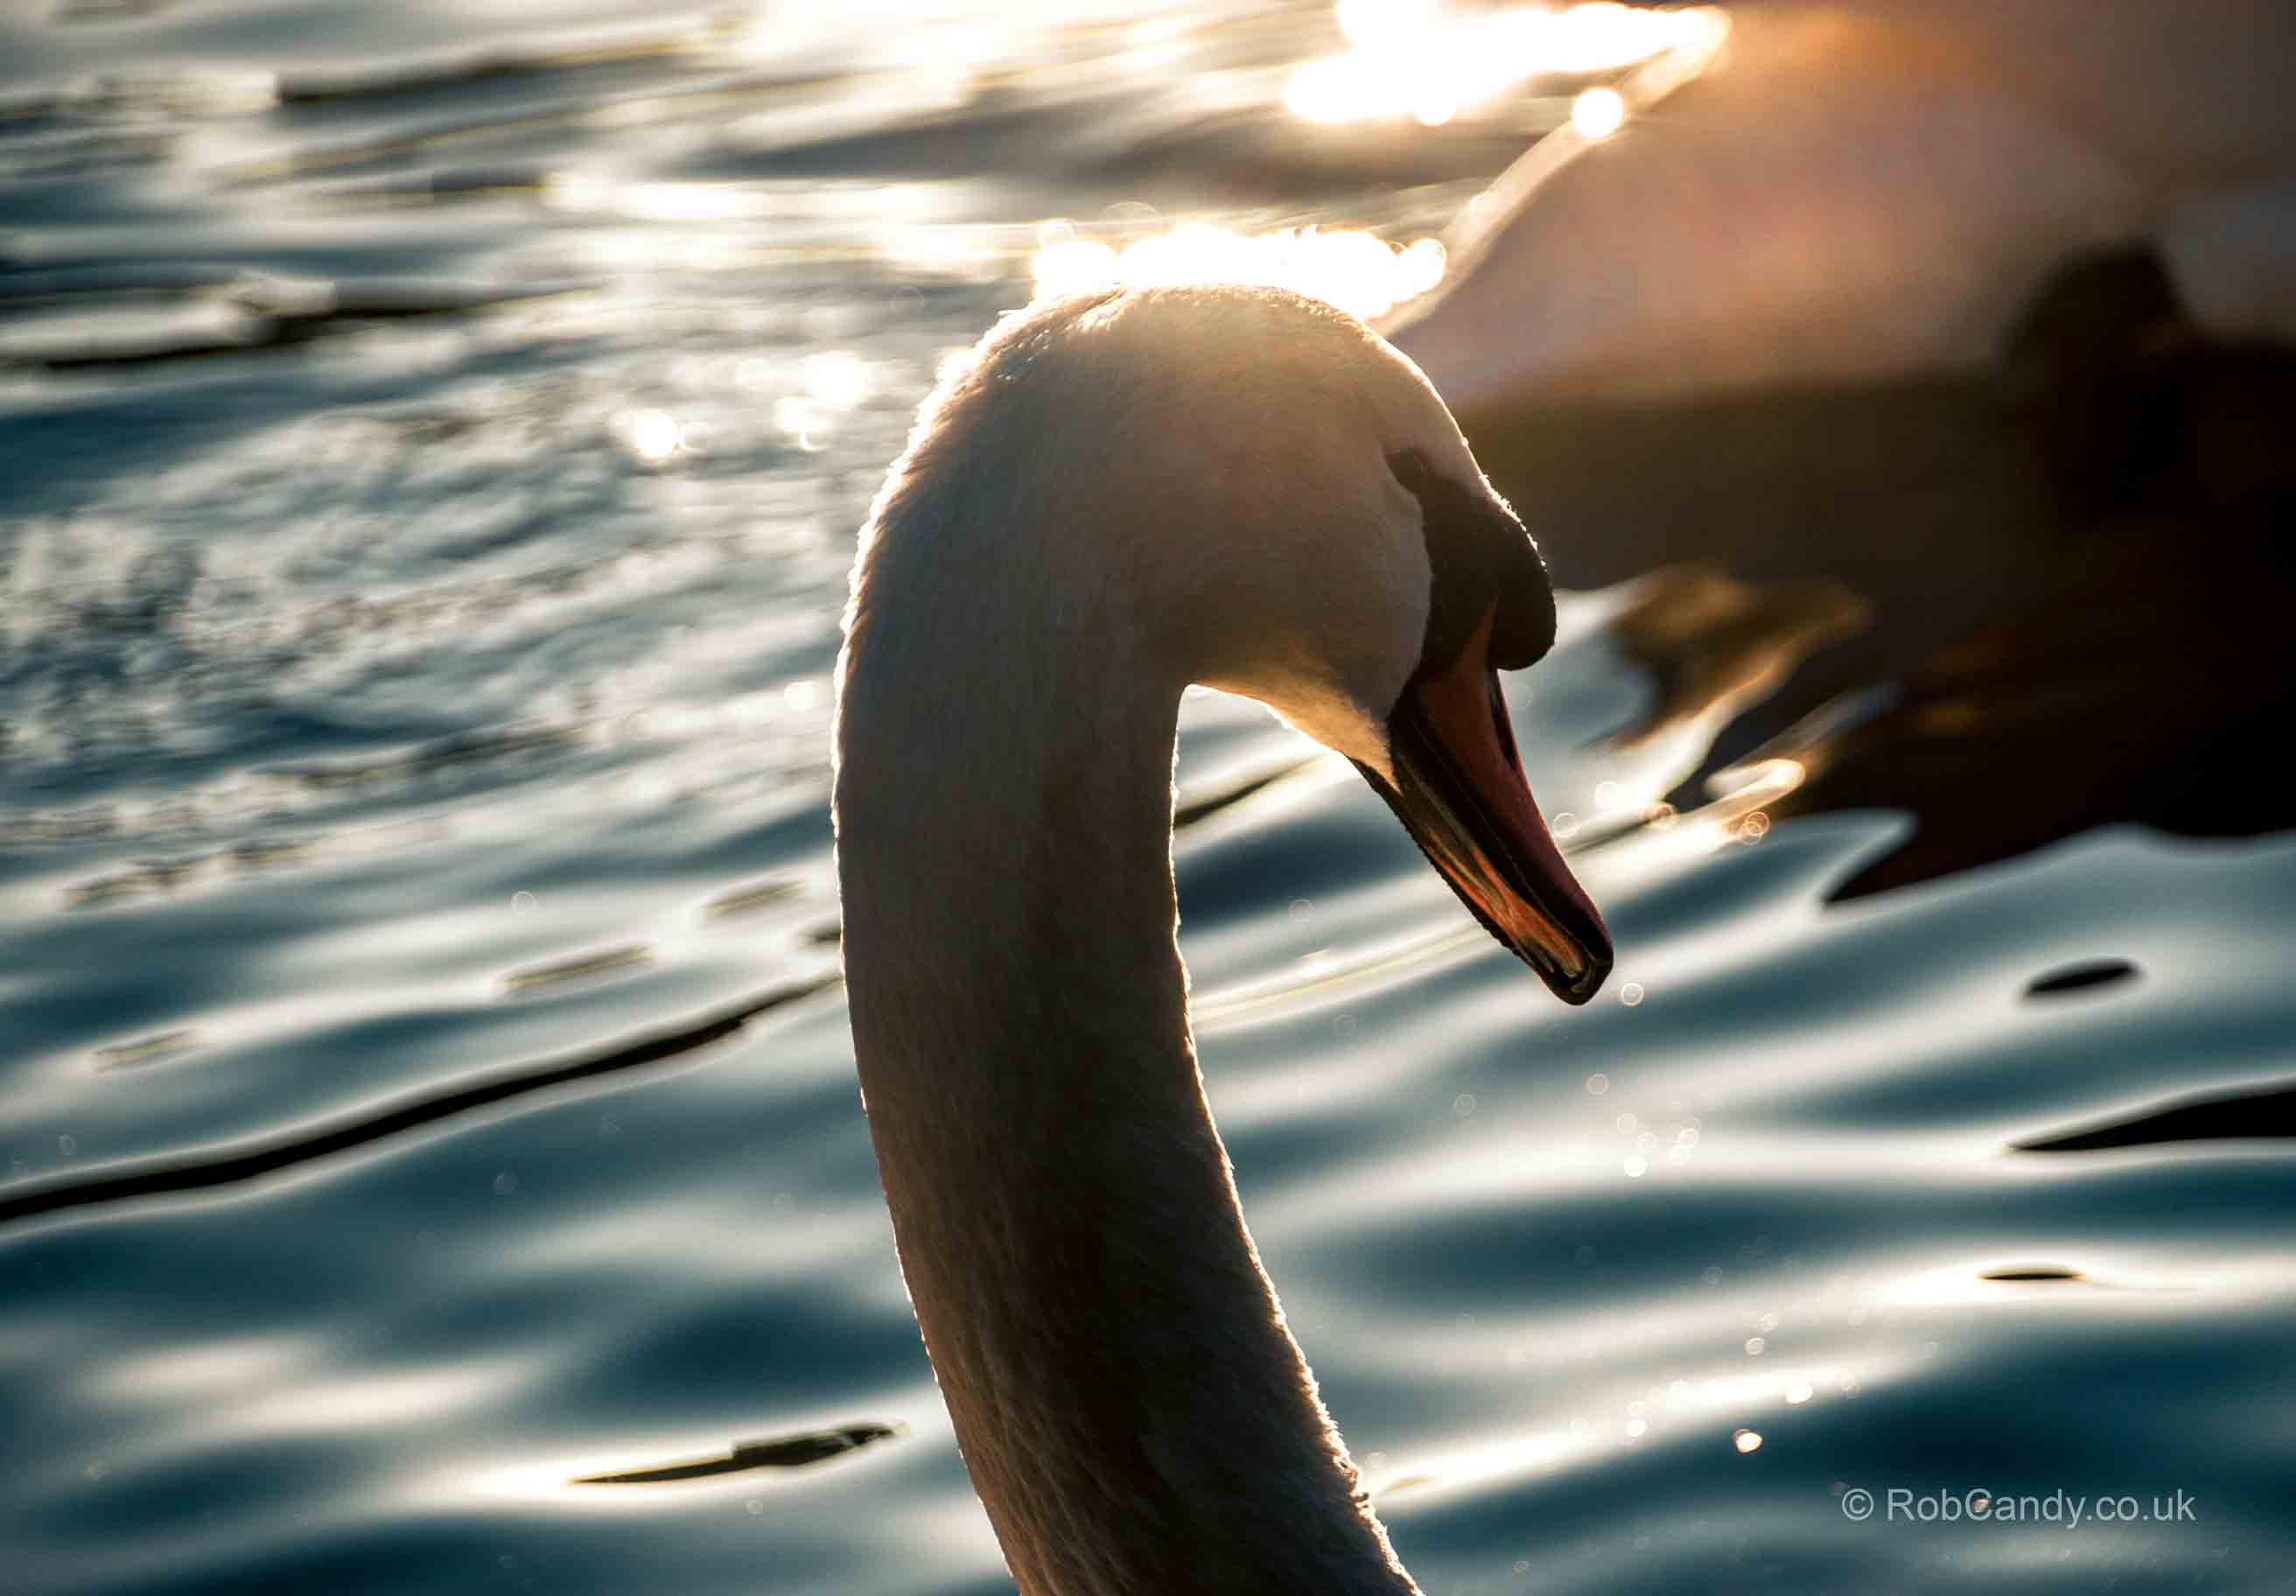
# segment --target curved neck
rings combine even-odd
[[[1166,1596],[1183,1590],[1251,1596],[1405,1596],[1415,1589],[1393,1559],[1260,1268],[1202,1093],[1188,1026],[1169,859],[1171,776],[1178,692],[1116,627],[1093,631],[1090,650],[1063,647],[1072,626],[999,629],[976,608],[963,625],[938,614],[880,611],[849,644],[840,711],[837,817],[846,964],[861,1083],[906,1280],[965,1460],[1024,1596]]]

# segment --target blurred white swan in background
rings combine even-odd
[[[1027,1596],[1169,1596],[1193,1591],[1347,1596],[1415,1589],[1392,1556],[1259,1264],[1198,1075],[1177,935],[1169,839],[1177,704],[1190,682],[1252,695],[1357,764],[1476,915],[1568,1001],[1584,1002],[1610,968],[1608,935],[1560,858],[1523,782],[1495,671],[1527,666],[1552,644],[1554,598],[1523,527],[1489,489],[1441,402],[1417,372],[1350,316],[1283,291],[1231,288],[1101,292],[1008,317],[928,403],[864,530],[840,666],[834,807],[853,1030],[862,1087],[907,1287],[972,1479]]]
[[[2279,0],[2181,0],[2177,4],[2095,4],[2093,0],[1758,0],[1732,8],[1728,37],[1700,76],[1603,141],[1564,128],[1540,142],[1460,222],[1445,283],[1382,326],[1462,415],[1516,404],[1680,397],[1715,390],[1853,382],[1982,364],[2035,291],[2070,259],[2108,247],[2150,241],[2200,331],[2217,340],[2296,340],[2296,7]]]

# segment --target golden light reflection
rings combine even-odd
[[[808,395],[828,407],[838,410],[850,410],[865,402],[873,387],[868,367],[856,356],[840,350],[809,356],[803,365]]]
[[[1349,44],[1359,49],[1379,48],[1408,40],[1412,35],[1433,21],[1438,9],[1434,0],[1335,0],[1334,20]]]
[[[1585,91],[1577,97],[1571,110],[1571,125],[1581,136],[1590,141],[1598,141],[1608,137],[1623,125],[1627,113],[1627,102],[1617,90],[1605,86],[1597,86]]]
[[[773,412],[776,427],[802,452],[817,452],[826,446],[826,439],[845,415],[865,405],[875,389],[870,366],[855,356],[842,351],[830,351],[809,356],[803,364],[804,392],[783,395],[775,402]]]
[[[1287,288],[1369,319],[1433,288],[1442,278],[1447,258],[1442,243],[1428,237],[1399,248],[1368,233],[1303,228],[1250,234],[1197,223],[1115,245],[1077,236],[1067,224],[1047,224],[1032,266],[1036,298],[1042,299],[1113,287],[1139,288],[1226,282]]]
[[[1774,1410],[1781,1399],[1797,1406],[1820,1393],[1852,1395],[1900,1378],[1913,1359],[1901,1354],[1816,1372],[1816,1387],[1808,1378],[1784,1383],[1770,1376],[1718,1376],[1700,1379],[1676,1379],[1664,1388],[1652,1386],[1642,1399],[1625,1402],[1623,1419],[1609,1393],[1564,1425],[1533,1433],[1496,1436],[1436,1455],[1398,1460],[1391,1466],[1385,1453],[1365,1453],[1360,1459],[1374,1496],[1383,1500],[1398,1493],[1454,1501],[1492,1487],[1504,1488],[1530,1476],[1600,1465],[1620,1448],[1714,1435],[1718,1420],[1728,1426],[1728,1445],[1740,1454],[1752,1453],[1765,1444],[1761,1431],[1741,1421]]]
[[[613,428],[619,438],[628,451],[644,463],[656,464],[665,462],[679,451],[682,430],[674,417],[659,409],[642,409],[622,412],[614,418]]]
[[[1347,52],[1300,66],[1288,81],[1283,96],[1288,110],[1308,122],[1336,123],[1412,118],[1428,126],[1439,125],[1538,78],[1583,76],[1627,69],[1665,56],[1676,58],[1684,70],[1669,74],[1676,81],[1710,59],[1728,31],[1727,19],[1718,7],[1642,8],[1600,0],[1565,7],[1528,6],[1447,18],[1431,0],[1341,0],[1336,19],[1352,47]],[[1597,139],[1616,129],[1628,108],[1624,98],[1611,91],[1612,101],[1597,103],[1618,117],[1600,132],[1579,131]]]
[[[1707,781],[1711,801],[1685,814],[1677,814],[1668,806],[1658,802],[1638,812],[1643,823],[1628,829],[1640,839],[1638,855],[1645,867],[1662,871],[1735,846],[1752,846],[1767,837],[1773,823],[1767,808],[1803,785],[1810,773],[1800,758],[1768,757],[1718,773]]]
[[[1710,778],[1708,785],[1714,800],[1699,813],[1700,816],[1732,822],[1759,819],[1759,824],[1746,828],[1758,836],[1767,833],[1769,823],[1762,806],[1778,801],[1800,788],[1808,779],[1808,767],[1801,759],[1775,756],[1732,767]]]
[[[550,209],[574,215],[601,215],[667,223],[697,223],[756,219],[767,214],[768,205],[764,196],[732,184],[694,182],[624,182],[586,171],[565,171],[547,173],[540,188],[541,201]]]

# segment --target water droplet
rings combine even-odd
[[[493,1191],[498,1195],[507,1195],[516,1191],[519,1183],[515,1174],[508,1170],[497,1174],[492,1183]]]
[[[68,1134],[57,1136],[57,1144],[60,1153],[66,1157],[70,1157],[77,1153],[77,1142],[75,1138]]]
[[[1808,1382],[1794,1382],[1786,1389],[1785,1399],[1789,1404],[1797,1405],[1809,1401],[1814,1394],[1813,1387]]]
[[[521,890],[513,894],[511,902],[513,913],[521,915],[532,913],[537,907],[537,899],[531,892]]]
[[[1766,1348],[1766,1342],[1763,1337],[1757,1335],[1747,1339],[1744,1344],[1744,1354],[1749,1356],[1760,1356]]]
[[[1624,1161],[1622,1166],[1623,1172],[1628,1178],[1639,1178],[1648,1171],[1648,1161],[1639,1155],[1628,1157]]]
[[[1620,992],[1621,1004],[1629,1007],[1638,1006],[1644,1000],[1646,989],[1639,983],[1628,981],[1622,986]]]
[[[758,1515],[763,1513],[765,1505],[760,1498],[750,1498],[745,1502],[745,1510],[750,1515]]]
[[[1452,1108],[1455,1114],[1463,1118],[1472,1117],[1476,1110],[1477,1100],[1472,1093],[1459,1093],[1453,1101]]]
[[[1635,1132],[1639,1122],[1636,1116],[1629,1111],[1618,1116],[1614,1123],[1618,1131],[1622,1134],[1631,1134]]]
[[[1589,1075],[1586,1079],[1584,1084],[1585,1091],[1591,1096],[1601,1096],[1609,1091],[1611,1083],[1607,1074],[1598,1072]]]
[[[1758,1433],[1749,1428],[1740,1428],[1734,1431],[1734,1445],[1741,1454],[1750,1453],[1759,1449],[1763,1442],[1763,1437]]]

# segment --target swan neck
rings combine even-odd
[[[837,813],[848,976],[859,1073],[905,1277],[964,1458],[1023,1596],[1136,1596],[1193,1589],[1253,1595],[1406,1596],[1415,1589],[1393,1559],[1257,1259],[1202,1091],[1188,1022],[1170,863],[1171,773],[1179,686],[1113,634],[1095,636],[1089,658],[1020,659],[965,635],[941,651],[891,644],[882,617],[849,649],[840,715]]]

